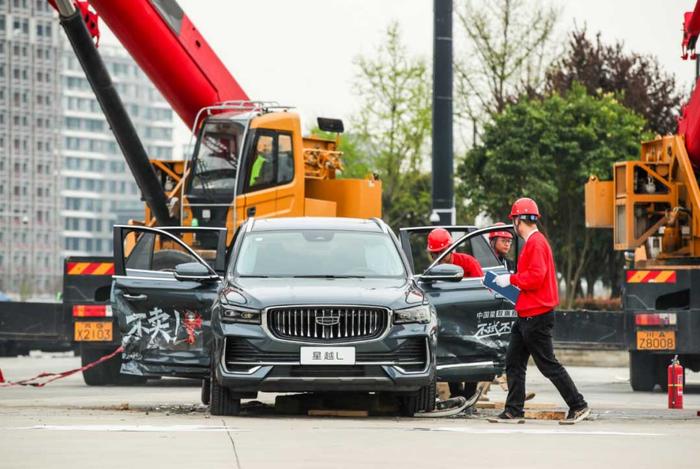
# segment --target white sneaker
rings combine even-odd
[[[586,419],[590,415],[591,411],[589,407],[583,407],[585,408],[575,411],[570,409],[565,419],[559,421],[559,425],[572,425],[576,423],[580,422]]]

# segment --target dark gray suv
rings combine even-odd
[[[240,229],[233,245],[224,282],[212,309],[211,329],[213,334],[211,385],[211,414],[216,415],[235,415],[239,412],[241,398],[254,398],[259,391],[280,392],[313,392],[344,391],[397,393],[405,414],[433,410],[435,403],[435,355],[437,335],[436,312],[413,279],[397,239],[383,221],[340,218],[279,218],[247,221]],[[435,280],[461,280],[462,270],[455,266],[442,266],[435,274]]]
[[[401,228],[400,238],[401,253],[397,253],[398,242],[390,230],[380,221],[336,219],[283,219],[250,221],[239,228],[232,247],[227,249],[225,229],[194,227],[153,228],[140,226],[116,226],[114,230],[115,266],[110,303],[120,329],[114,333],[124,347],[120,372],[141,377],[176,376],[203,379],[202,401],[207,404],[213,395],[213,412],[235,413],[240,397],[254,396],[258,390],[376,390],[402,393],[405,412],[432,407],[429,369],[436,367],[437,380],[449,382],[451,392],[471,397],[478,381],[488,381],[503,371],[504,355],[515,314],[511,305],[483,286],[480,278],[462,278],[461,269],[432,261],[426,253],[426,238],[433,227]],[[450,248],[476,257],[485,272],[506,273],[487,244],[488,232],[504,230],[501,225],[480,229],[470,226],[446,226],[455,241]],[[221,379],[210,390],[212,372]],[[438,346],[434,353],[436,311]]]

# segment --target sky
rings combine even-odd
[[[353,60],[360,55],[371,56],[383,39],[386,28],[394,20],[400,25],[404,44],[409,52],[430,59],[432,52],[432,14],[433,0],[196,0],[178,0],[181,6],[250,97],[257,100],[270,100],[297,107],[306,126],[312,125],[316,116],[348,118],[359,109],[353,86],[356,70]],[[695,2],[688,0],[551,0],[552,4],[562,12],[557,35],[564,43],[567,31],[585,25],[591,34],[600,31],[605,42],[624,41],[627,50],[657,56],[665,69],[674,75],[684,90],[689,90],[694,74],[694,64],[680,60],[683,12],[692,10]],[[179,125],[176,134],[180,142],[186,142],[190,137],[184,125]],[[107,33],[105,42],[115,43],[116,39]],[[454,0],[455,7],[462,1]]]

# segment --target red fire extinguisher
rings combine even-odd
[[[678,360],[677,354],[672,360],[667,370],[668,378],[668,409],[683,409],[683,378],[684,370]]]

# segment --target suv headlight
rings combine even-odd
[[[424,324],[430,322],[431,314],[431,310],[429,305],[422,305],[394,311],[394,324],[415,323],[419,323]]]
[[[261,324],[261,311],[250,309],[240,307],[236,305],[225,304],[221,303],[221,321],[226,322],[246,323],[253,324]]]

